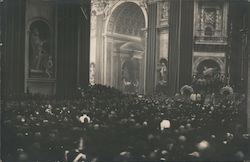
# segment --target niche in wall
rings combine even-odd
[[[54,78],[54,63],[55,58],[52,51],[51,52],[52,46],[51,35],[50,30],[48,24],[40,20],[36,20],[30,25],[29,34],[29,78],[47,78],[49,79]]]
[[[55,86],[56,68],[55,70],[56,64],[56,59],[54,49],[54,41],[52,31],[52,29],[46,20],[42,18],[34,18],[29,24],[31,25],[27,26],[28,31],[26,46],[27,50],[26,51],[26,88],[26,92],[34,94],[38,94],[36,93],[47,95],[51,95],[55,93]]]

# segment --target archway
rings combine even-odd
[[[107,20],[107,24],[106,28],[104,44],[105,58],[104,74],[105,74],[104,80],[104,84],[115,87],[124,91],[127,83],[133,84],[134,89],[129,92],[143,92],[144,78],[144,65],[145,45],[144,30],[143,30],[146,26],[146,18],[144,13],[141,7],[137,3],[131,2],[124,2],[113,8],[111,15]],[[133,71],[131,75],[136,76],[131,80],[124,82],[125,66],[129,63],[135,69],[130,69],[130,71]]]
[[[197,75],[202,69],[205,65],[208,68],[217,68],[217,71],[218,69],[220,74],[225,74],[225,61],[223,61],[223,58],[220,58],[212,56],[207,56],[205,57],[200,57],[194,60],[193,65],[193,75]]]
[[[204,60],[198,64],[197,69],[197,74],[199,75],[203,73],[205,69],[212,68],[218,72],[221,73],[221,69],[219,64],[215,61],[210,59],[206,59],[208,60]]]

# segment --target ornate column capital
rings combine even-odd
[[[92,0],[91,4],[92,6],[92,14],[97,15],[105,14],[110,3],[110,1],[108,0]]]

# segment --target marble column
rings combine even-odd
[[[91,48],[95,48],[96,49],[91,49],[91,55],[96,55],[94,56],[90,56],[91,59],[96,59],[91,61],[95,62],[95,77],[94,79],[96,84],[105,84],[106,82],[106,65],[107,61],[105,55],[106,57],[106,49],[107,45],[103,43],[107,43],[107,37],[104,37],[103,33],[105,33],[104,28],[106,19],[108,16],[106,12],[109,7],[109,5],[110,1],[98,1],[92,0],[92,13],[94,13],[95,14],[94,19],[96,19],[91,22],[95,24],[93,24],[95,29],[92,29],[94,33],[91,38],[92,39],[91,44]]]
[[[117,48],[113,50],[111,57],[111,85],[114,87],[118,89],[119,87],[120,89],[119,81],[120,83],[119,77],[120,79],[119,73],[121,64],[120,61],[120,55],[119,48],[118,50]]]
[[[110,47],[112,48],[107,48],[105,51],[105,73],[104,84],[107,85],[112,86],[111,81],[112,83],[112,66],[111,62],[113,53],[114,52],[112,47],[113,45],[112,40],[105,37],[106,47]]]
[[[96,20],[97,25],[96,32],[96,58],[95,79],[96,83],[102,84],[104,77],[103,73],[104,74],[102,70],[103,70],[103,65],[104,61],[103,50],[102,44],[103,44],[102,38],[103,28],[103,20],[104,16],[102,13],[101,15],[97,15]]]

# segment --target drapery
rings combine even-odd
[[[6,0],[1,3],[3,3],[3,17],[2,26],[3,32],[2,30],[3,43],[1,61],[2,71],[1,75],[2,81],[1,85],[3,89],[2,88],[1,94],[3,98],[7,95],[13,95],[20,94],[24,92],[24,56],[25,28],[25,0]]]
[[[88,85],[89,63],[89,39],[90,27],[89,29],[90,23],[90,6],[88,5],[81,9],[81,5],[77,3],[67,3],[58,3],[57,8],[57,13],[58,25],[57,27],[58,31],[57,36],[58,34],[58,43],[57,47],[58,51],[57,56],[57,77],[56,85],[57,96],[65,97],[72,96],[75,92],[78,86],[84,86]],[[85,13],[83,13],[83,8]],[[86,14],[85,16],[82,14]]]
[[[190,84],[191,83],[192,75],[192,62],[193,42],[193,30],[194,10],[194,1],[192,0],[184,0],[182,1],[181,10],[181,17],[180,44],[180,70],[179,83],[180,87],[181,87],[186,84]]]
[[[168,89],[169,95],[173,95],[178,92],[180,87],[185,84],[189,84],[191,80],[192,66],[192,62],[193,28],[193,0],[170,0],[170,8],[169,31],[169,62],[168,66],[169,72],[169,78],[168,82],[169,84]]]
[[[57,45],[58,52],[57,55],[57,62],[56,89],[57,95],[63,97],[72,95],[76,89],[77,79],[77,39],[77,25],[78,15],[76,11],[77,11],[78,5],[76,4],[72,4],[68,3],[67,5],[63,3],[59,3],[57,6],[57,10],[58,18],[57,16],[58,24],[57,29],[58,31],[57,36],[58,34]]]
[[[154,89],[155,77],[154,73],[155,75],[156,69],[155,71],[156,65],[156,40],[157,30],[156,25],[157,25],[156,21],[157,13],[157,3],[153,3],[148,6],[148,35],[147,42],[146,61],[146,71],[145,78],[146,76],[145,83],[145,93],[152,93]]]
[[[170,7],[169,30],[169,62],[168,66],[169,72],[168,85],[168,91],[169,95],[173,95],[176,93],[179,86],[179,75],[178,77],[179,71],[179,67],[180,61],[179,63],[180,47],[180,2],[181,4],[180,0],[173,0],[171,1],[170,2]]]
[[[250,54],[249,47],[250,43],[249,38],[249,22],[250,14],[249,16],[250,3],[246,1],[235,1],[231,0],[229,3],[229,21],[232,25],[229,31],[230,37],[229,42],[229,50],[230,58],[228,61],[228,66],[230,66],[230,84],[234,86],[234,91],[237,91],[243,94],[247,94],[248,102],[243,102],[241,112],[240,110],[241,120],[243,127],[244,131],[250,132],[250,123],[249,90],[249,59]]]
[[[78,64],[78,85],[81,86],[87,86],[89,83],[89,73],[90,47],[90,2],[89,4],[83,5],[82,8],[84,11],[86,15],[84,15],[83,10],[80,14],[79,27],[79,40],[78,45],[79,43]]]
[[[228,45],[229,43],[229,49],[228,53],[230,57],[228,61],[228,66],[230,66],[230,84],[234,85],[235,90],[243,90],[244,88],[243,74],[244,72],[243,65],[243,61],[246,56],[244,56],[244,49],[242,48],[244,29],[247,22],[244,22],[244,18],[243,17],[245,11],[246,13],[247,9],[246,8],[247,6],[244,1],[236,1],[232,0],[230,1],[229,2],[229,21],[228,30],[229,40]]]
[[[247,82],[247,107],[246,105],[247,109],[247,129],[249,134],[250,132],[250,32],[248,32],[248,40],[247,51],[246,50],[248,59],[247,65],[247,69],[248,69],[246,74]],[[250,2],[248,2],[247,9],[247,15],[246,20],[248,20],[248,31],[250,30],[250,20],[249,22],[250,16]]]

